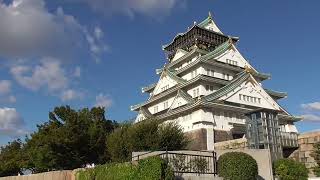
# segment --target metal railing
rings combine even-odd
[[[155,151],[151,151],[153,152],[149,152],[142,154],[137,155],[132,157],[133,162],[134,161],[138,161],[145,158],[155,156],[157,156],[165,160],[165,162],[173,168],[174,173],[180,175],[185,173],[206,174],[211,174],[216,175],[217,173],[217,157],[215,152],[206,152],[205,151],[206,155],[202,154],[192,154],[168,151],[161,151],[157,152]],[[201,151],[193,151],[197,153],[199,153],[197,152],[204,153]]]

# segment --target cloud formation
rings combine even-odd
[[[134,17],[136,15],[144,15],[156,18],[160,18],[169,14],[173,9],[185,6],[186,0],[66,0],[74,3],[80,3],[85,4],[92,8],[96,12],[107,15],[116,14],[124,14],[130,17]]]
[[[64,101],[69,101],[77,99],[82,99],[84,95],[82,92],[78,92],[78,91],[72,89],[68,89],[68,90],[63,91],[61,95],[61,100]]]
[[[12,84],[11,81],[7,80],[0,80],[0,103],[14,103],[16,102],[16,98],[15,96],[11,94],[11,88]]]
[[[24,128],[25,123],[15,108],[8,108],[4,107],[6,108],[0,108],[0,136],[3,135],[7,135],[15,137],[23,135],[25,135],[27,132]]]
[[[53,95],[58,96],[63,101],[67,101],[71,100],[80,99],[84,96],[82,92],[70,89],[71,83],[74,77],[80,77],[80,67],[76,67],[75,72],[67,73],[66,69],[62,65],[59,59],[48,57],[42,59],[41,59],[39,64],[35,66],[27,65],[16,65],[11,67],[10,72],[14,78],[21,86],[33,91],[37,91],[41,90]]]
[[[0,95],[9,93],[11,90],[11,82],[8,80],[0,80]]]
[[[40,89],[41,88],[46,88],[50,91],[52,92],[58,90],[63,89],[67,87],[68,81],[67,77],[66,77],[64,69],[61,67],[61,63],[56,59],[52,58],[45,58],[43,59],[42,59],[40,64],[35,66],[36,67],[32,67],[25,65],[23,65],[13,66],[10,71],[13,76],[18,83],[22,86],[31,90],[35,91]]]
[[[302,115],[303,119],[303,121],[310,122],[319,122],[320,124],[320,102],[311,102],[313,103],[302,104],[301,107],[303,110],[304,113],[306,113]]]
[[[54,57],[65,60],[77,53],[79,49],[92,53],[91,50],[92,42],[87,41],[87,36],[91,36],[94,37],[95,31],[91,32],[88,31],[86,26],[81,25],[73,16],[64,13],[63,9],[59,8],[53,13],[49,12],[45,5],[44,0],[13,0],[11,4],[6,4],[0,0],[0,57],[17,60],[18,59],[35,59],[45,57]],[[102,50],[105,45],[100,40],[98,44],[96,39],[93,44]],[[95,55],[101,55],[102,51]]]
[[[101,93],[96,96],[96,101],[94,106],[99,107],[103,107],[108,108],[112,105],[112,101],[108,96]]]
[[[304,110],[313,111],[320,111],[320,102],[312,102],[314,103],[302,104],[301,106]]]

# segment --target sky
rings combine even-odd
[[[320,1],[276,0],[263,1],[249,0],[236,1],[232,0],[204,0],[200,1],[182,0],[74,0],[0,0],[0,145],[36,130],[36,125],[47,121],[49,112],[57,106],[68,105],[77,109],[86,107],[105,106],[107,118],[121,122],[135,117],[136,113],[130,111],[130,106],[145,101],[147,94],[141,94],[141,88],[158,80],[155,69],[162,67],[167,61],[161,46],[171,41],[177,33],[184,32],[196,22],[203,21],[210,10],[216,23],[224,34],[241,37],[237,45],[241,53],[258,71],[271,74],[272,78],[263,82],[264,88],[287,92],[289,96],[279,102],[291,113],[305,118],[297,124],[298,131],[303,132],[320,129],[320,97],[319,93],[320,61],[319,49],[320,33]]]

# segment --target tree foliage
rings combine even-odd
[[[258,174],[258,167],[257,163],[255,159],[249,155],[241,152],[229,152],[220,156],[218,160],[218,172],[219,176],[220,176],[227,180],[254,180],[257,178]]]
[[[131,153],[135,151],[143,151],[168,150],[180,150],[186,148],[188,141],[183,132],[181,128],[177,125],[173,123],[169,123],[161,124],[155,120],[145,120],[141,122],[133,125],[127,124],[122,125],[122,126],[114,131],[108,138],[107,147],[113,161],[118,162],[122,162],[131,160]]]
[[[9,143],[5,146],[1,147],[0,154],[0,177],[14,175],[18,175],[16,174],[21,173],[21,169],[22,153],[22,149],[23,145],[21,141],[19,139],[18,140],[14,140],[14,141]]]
[[[293,160],[291,159],[278,159],[274,164],[274,171],[277,177],[281,179],[282,180],[298,180],[296,179],[303,180],[307,180],[308,178],[308,171],[304,164],[301,163]]]
[[[26,139],[25,152],[28,160],[24,166],[34,172],[41,172],[51,170],[72,169],[80,167],[88,163],[94,163],[99,164],[107,162],[110,158],[106,151],[106,139],[108,134],[110,134],[117,125],[118,123],[105,119],[105,113],[104,108],[96,107],[91,109],[85,108],[77,111],[67,106],[63,106],[61,107],[56,107],[53,111],[49,113],[49,121],[43,124],[37,126],[38,130],[30,135],[30,137]]]

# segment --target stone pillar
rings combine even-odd
[[[214,131],[213,126],[211,127],[206,128],[207,134],[207,150],[214,150],[214,137],[215,139],[214,135]]]

